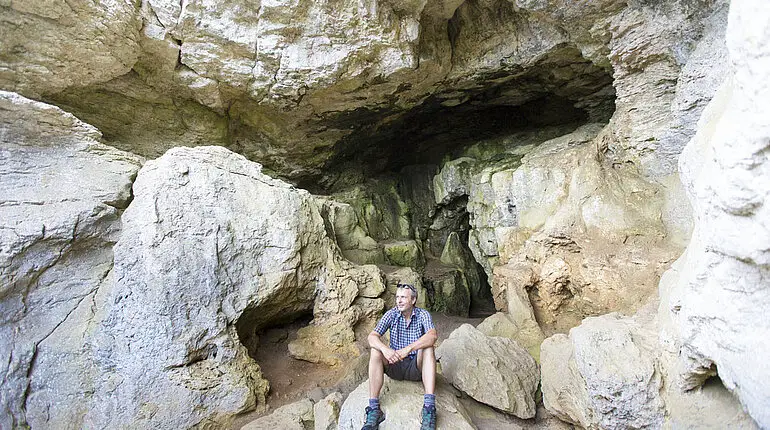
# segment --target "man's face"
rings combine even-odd
[[[409,311],[414,306],[414,302],[416,301],[413,297],[413,292],[408,288],[398,288],[396,294],[396,306],[400,312]]]

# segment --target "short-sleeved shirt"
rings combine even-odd
[[[435,328],[430,313],[425,309],[414,307],[412,311],[412,315],[408,324],[406,320],[396,306],[386,312],[376,325],[374,331],[382,336],[386,331],[390,330],[390,340],[389,344],[390,348],[396,350],[404,348],[413,343],[430,330]],[[412,357],[416,355],[418,351],[414,350],[408,355]]]

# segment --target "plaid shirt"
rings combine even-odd
[[[420,308],[414,307],[412,311],[412,315],[408,324],[406,320],[396,307],[394,307],[386,312],[377,324],[374,330],[381,336],[388,330],[390,330],[390,340],[389,344],[390,348],[396,350],[404,348],[413,343],[430,330],[435,328],[430,313],[426,310]],[[415,357],[418,351],[414,350],[408,356]]]

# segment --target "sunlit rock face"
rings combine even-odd
[[[680,348],[680,388],[687,389],[699,388],[709,376],[718,375],[726,387],[735,393],[761,427],[770,426],[770,401],[768,397],[768,367],[762,358],[768,355],[768,344],[765,339],[770,327],[766,313],[770,302],[770,273],[768,269],[768,186],[770,173],[767,156],[770,133],[770,126],[765,115],[770,89],[768,84],[770,49],[768,11],[756,2],[747,1],[731,4],[727,41],[733,73],[723,84],[698,123],[698,134],[687,146],[679,161],[682,176],[695,212],[695,227],[690,246],[661,284],[661,312],[668,316],[665,336]]]
[[[141,158],[103,144],[98,130],[56,107],[33,101],[12,93],[0,91],[0,241],[0,349],[2,384],[0,392],[0,428],[17,428],[26,424],[44,427],[53,422],[80,427],[89,399],[81,397],[83,392],[93,392],[89,381],[99,375],[90,367],[92,350],[83,342],[98,325],[99,316],[103,314],[103,291],[110,285],[113,260],[113,247],[120,234],[120,214],[131,201],[131,185],[142,163]]]

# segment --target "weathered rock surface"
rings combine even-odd
[[[338,427],[338,422],[340,410],[344,399],[342,394],[338,392],[334,392],[329,395],[315,404],[313,409],[314,417],[314,430],[336,430]]]
[[[664,199],[659,186],[644,179],[633,166],[612,167],[597,146],[607,131],[596,124],[579,128],[572,133],[544,142],[537,142],[522,155],[523,148],[513,148],[502,159],[490,164],[477,159],[475,175],[468,174],[472,182],[461,186],[469,190],[467,209],[471,216],[470,249],[490,277],[497,310],[507,309],[506,285],[515,285],[510,293],[526,291],[539,321],[550,330],[566,330],[578,324],[583,317],[623,309],[633,312],[653,294],[660,274],[675,257],[681,245],[666,239],[666,227],[661,221]],[[454,192],[446,185],[437,186],[450,195]],[[495,266],[510,266],[510,270],[496,271]]]
[[[303,312],[312,307],[315,285],[313,276],[327,256],[322,246],[325,230],[311,196],[261,174],[260,166],[222,148],[210,147],[197,149],[178,148],[145,165],[134,185],[134,200],[122,218],[124,231],[115,249],[115,285],[100,336],[113,339],[98,364],[105,370],[112,369],[96,392],[106,397],[108,384],[118,384],[111,397],[99,399],[96,421],[101,420],[108,426],[193,426],[208,420],[218,421],[263,404],[268,385],[240,342],[236,328],[257,327],[281,315]],[[173,393],[174,402],[167,402],[162,393]]]
[[[101,396],[91,419],[109,426],[162,427],[199,425],[205,421],[226,425],[236,413],[263,406],[268,385],[241,342],[262,326],[312,310],[317,294],[323,299],[344,296],[344,286],[353,286],[350,303],[358,293],[358,284],[348,276],[369,276],[365,270],[348,275],[330,242],[313,196],[262,174],[259,165],[220,147],[178,148],[145,165],[134,185],[134,200],[123,216],[123,234],[115,249],[115,285],[99,335],[113,339],[98,363],[108,375],[97,391]],[[174,401],[158,403],[159,393],[172,392]],[[338,310],[354,312],[357,308],[350,306]],[[107,385],[121,382],[113,391]],[[331,306],[326,299],[319,307]]]
[[[645,307],[634,317],[625,317],[615,314],[586,319],[583,324],[570,330],[569,336],[558,334],[546,339],[542,346],[542,387],[544,403],[547,409],[563,420],[591,429],[600,428],[757,428],[752,419],[726,389],[718,383],[710,384],[702,390],[683,393],[676,383],[677,376],[676,349],[669,344],[659,342],[654,303]]]
[[[314,403],[309,399],[304,399],[299,401],[279,408],[270,414],[266,416],[253,421],[241,427],[241,430],[263,430],[268,429],[305,430],[314,424]]]
[[[383,251],[375,239],[368,235],[364,229],[359,223],[358,217],[352,205],[335,201],[331,199],[321,199],[321,212],[331,230],[330,236],[334,238],[344,257],[355,263],[362,264],[385,264],[385,258]]]
[[[615,314],[586,319],[581,325],[570,330],[570,336],[556,335],[545,340],[541,349],[541,358],[544,402],[547,408],[561,418],[587,428],[661,428],[664,417],[664,405],[659,393],[663,385],[662,377],[655,364],[656,333]]]
[[[532,316],[532,319],[517,320],[517,317],[512,314],[498,312],[482,321],[476,328],[485,335],[491,337],[505,337],[513,340],[522,347],[539,363],[540,359],[540,346],[545,337],[542,331]]]
[[[496,309],[503,310],[504,314],[499,312],[479,324],[477,328],[489,336],[500,336],[512,338],[528,350],[531,355],[540,363],[540,345],[545,337],[543,331],[535,317],[534,310],[526,289],[527,286],[533,285],[533,279],[534,273],[528,265],[515,265],[495,266],[492,282],[492,291],[494,296]]]
[[[104,3],[79,2],[68,4],[33,0],[24,2],[4,2],[0,7],[0,38],[3,42],[0,64],[0,88],[15,91],[35,97],[45,93],[54,93],[71,86],[105,82],[129,72],[140,55],[139,33],[142,23],[136,2],[119,1]]]
[[[471,226],[469,247],[490,278],[497,308],[509,313],[484,330],[512,332],[507,320],[534,345],[542,335],[534,315],[548,332],[576,327],[584,316],[637,309],[653,292],[659,276],[690,238],[693,217],[675,170],[680,151],[693,134],[695,122],[725,76],[731,73],[681,160],[681,172],[696,214],[692,244],[661,290],[665,355],[657,358],[649,327],[619,319],[608,326],[607,343],[642,359],[617,377],[587,371],[588,356],[618,362],[620,355],[583,346],[552,353],[577,360],[562,381],[576,398],[560,399],[562,415],[585,425],[712,425],[719,428],[748,425],[714,380],[697,389],[716,373],[763,427],[770,427],[766,368],[767,308],[767,141],[767,13],[760,1],[734,1],[725,45],[726,0],[653,2],[521,0],[268,3],[162,0],[48,3],[0,0],[0,88],[56,103],[100,128],[108,144],[153,158],[176,146],[223,145],[267,166],[270,172],[320,191],[354,190],[319,201],[263,175],[244,160],[220,150],[174,150],[148,167],[121,227],[119,216],[131,200],[130,185],[142,159],[99,144],[98,132],[58,110],[5,93],[0,94],[2,182],[0,186],[0,362],[4,363],[0,426],[145,427],[226,425],[231,415],[258,404],[267,386],[244,349],[256,328],[314,310],[314,320],[293,345],[295,356],[330,363],[350,359],[356,326],[368,325],[391,299],[397,280],[418,285],[422,307],[437,290],[444,310],[464,308],[465,293],[479,299],[470,258],[460,258]],[[450,159],[433,182],[434,204],[405,202],[404,181],[379,181],[376,175],[420,163],[423,175]],[[340,260],[333,239],[351,262],[421,267],[434,256],[454,268],[429,282],[414,268],[357,268]],[[651,377],[646,388],[633,378],[648,378],[651,365],[664,377],[664,422]],[[717,411],[736,420],[694,421],[688,411]],[[581,344],[598,332],[588,322],[569,342]],[[161,407],[153,396],[173,390],[175,401]],[[173,158],[163,180],[149,176]],[[623,393],[607,397],[604,388],[619,384]],[[638,423],[621,412],[639,407]],[[111,248],[125,226],[114,262]],[[681,354],[676,370],[669,361]]]
[[[380,405],[386,416],[385,421],[379,425],[381,430],[390,430],[410,428],[419,428],[424,389],[421,382],[405,381],[395,381],[386,376],[380,397]],[[463,405],[459,402],[455,393],[448,385],[439,378],[436,387],[437,429],[476,429]],[[368,379],[357,387],[348,397],[345,401],[340,412],[339,421],[339,430],[347,430],[360,429],[364,422],[364,411],[368,403]]]
[[[768,223],[770,216],[767,202],[770,191],[770,164],[766,156],[770,134],[770,124],[761,112],[766,111],[770,94],[768,58],[770,54],[768,17],[770,12],[758,2],[744,1],[731,4],[727,40],[732,74],[724,83],[698,123],[698,133],[685,149],[680,160],[681,175],[696,216],[692,240],[667,283],[661,283],[661,315],[667,315],[666,333],[680,353],[680,387],[686,389],[700,386],[708,377],[717,374],[726,387],[734,392],[761,428],[770,427],[770,370],[765,359],[770,353],[770,345],[766,340],[770,332],[767,310],[770,305],[770,261]]]
[[[532,356],[512,339],[503,337],[489,337],[469,324],[464,324],[453,332],[436,350],[436,356],[441,364],[442,373],[452,385],[479,401],[522,418],[533,418],[536,413],[535,395],[540,379],[538,365]]]
[[[0,95],[0,272],[0,360],[3,364],[0,368],[0,428],[11,428],[29,426],[45,428],[79,427],[92,396],[82,393],[92,393],[91,379],[100,377],[89,370],[91,347],[83,342],[94,330],[103,311],[104,293],[109,287],[113,256],[112,247],[120,233],[120,214],[131,199],[131,183],[141,165],[141,158],[103,145],[99,131],[55,107],[27,99],[16,94],[2,91]]]
[[[289,354],[295,358],[316,363],[323,363],[331,366],[338,365],[358,356],[360,352],[355,344],[356,336],[354,329],[360,322],[373,327],[385,307],[385,302],[381,299],[369,299],[359,296],[349,306],[338,314],[315,314],[316,318],[307,326],[300,329],[297,334],[297,339],[289,343]],[[333,294],[335,290],[333,286],[330,290]],[[365,330],[367,334],[371,330]]]

